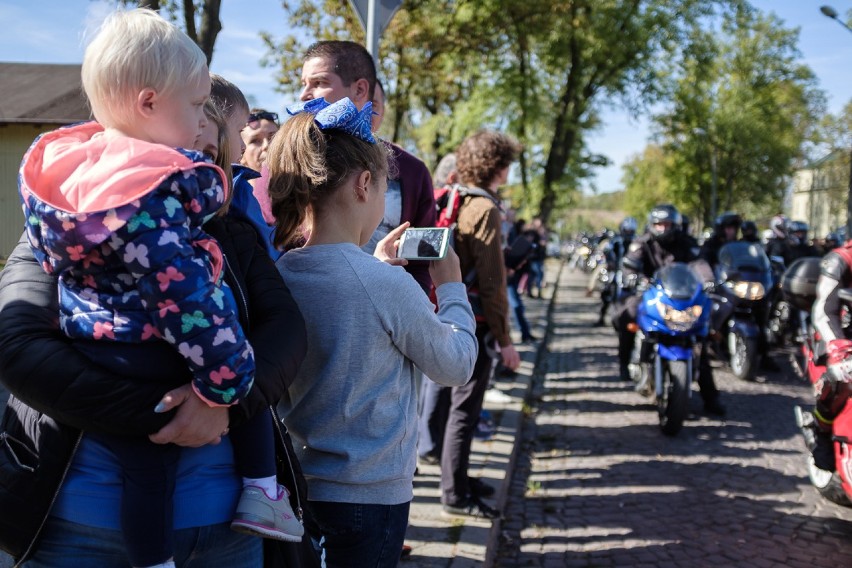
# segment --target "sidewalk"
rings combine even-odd
[[[524,298],[527,316],[534,335],[542,339],[533,344],[515,344],[523,362],[513,378],[496,377],[496,388],[510,397],[508,402],[500,404],[486,400],[484,406],[492,415],[495,425],[495,435],[488,441],[474,439],[469,472],[472,477],[478,477],[497,489],[494,499],[485,501],[504,511],[516,455],[516,445],[523,422],[526,396],[539,359],[546,351],[549,314],[562,264],[555,260],[549,260],[544,268],[547,287],[543,290],[541,299]],[[419,472],[414,481],[414,499],[411,509],[406,542],[412,549],[411,556],[400,566],[414,568],[461,568],[493,565],[501,532],[501,521],[444,517],[440,503],[440,466],[420,465]],[[513,329],[513,338],[518,342],[521,334]]]
[[[545,280],[547,284],[540,299],[524,298],[526,313],[534,335],[540,338],[535,344],[520,344],[520,333],[513,329],[513,337],[522,362],[515,376],[511,378],[497,377],[495,384],[499,391],[509,396],[508,402],[497,403],[486,400],[484,407],[492,414],[495,426],[494,436],[488,441],[474,439],[469,473],[473,477],[478,477],[497,489],[494,499],[486,501],[504,511],[516,454],[516,444],[524,418],[525,400],[537,363],[546,351],[549,316],[557,281],[561,274],[562,263],[549,259],[545,265]],[[414,481],[414,500],[412,504],[406,542],[412,549],[412,555],[400,565],[406,568],[459,568],[493,565],[501,532],[501,521],[443,517],[440,503],[440,466],[421,465]],[[12,567],[9,557],[0,552],[0,568]],[[4,409],[8,393],[0,385],[0,409]]]

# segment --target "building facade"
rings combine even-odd
[[[80,75],[81,65],[6,63],[0,62],[0,258],[7,257],[22,235],[24,225],[17,185],[19,167],[24,154],[38,135],[65,125],[90,119],[90,113],[82,88]]]
[[[846,225],[846,211],[850,180],[850,153],[846,150],[837,150],[795,172],[793,179],[790,219],[808,222],[812,239],[823,239],[828,233]]]

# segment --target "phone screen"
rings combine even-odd
[[[448,230],[444,228],[410,228],[406,230],[397,255],[402,258],[413,259],[439,259],[444,257],[446,253]]]

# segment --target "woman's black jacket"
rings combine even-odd
[[[152,409],[169,388],[190,381],[187,367],[170,347],[152,343],[136,345],[137,357],[148,355],[159,376],[165,368],[173,375],[146,381],[118,377],[99,367],[77,351],[58,329],[57,285],[54,278],[45,274],[32,256],[26,239],[21,239],[0,276],[0,382],[12,393],[0,425],[0,548],[20,560],[31,554],[84,430],[123,435],[147,435],[161,429],[174,414],[153,414]],[[229,410],[231,425],[239,424],[251,415],[275,405],[293,379],[306,353],[306,331],[301,313],[267,253],[258,246],[256,233],[250,225],[228,218],[216,217],[207,223],[204,229],[220,243],[227,263],[226,280],[236,296],[241,322],[256,355],[256,379],[247,399]],[[163,365],[163,357],[174,357],[174,365]]]

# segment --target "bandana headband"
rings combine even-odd
[[[328,103],[323,97],[293,104],[287,107],[286,111],[291,115],[307,112],[315,116],[314,120],[319,126],[321,130],[327,130],[334,129],[341,130],[371,144],[377,143],[371,131],[372,109],[372,103],[368,101],[360,112],[352,101],[347,97],[333,103]]]

